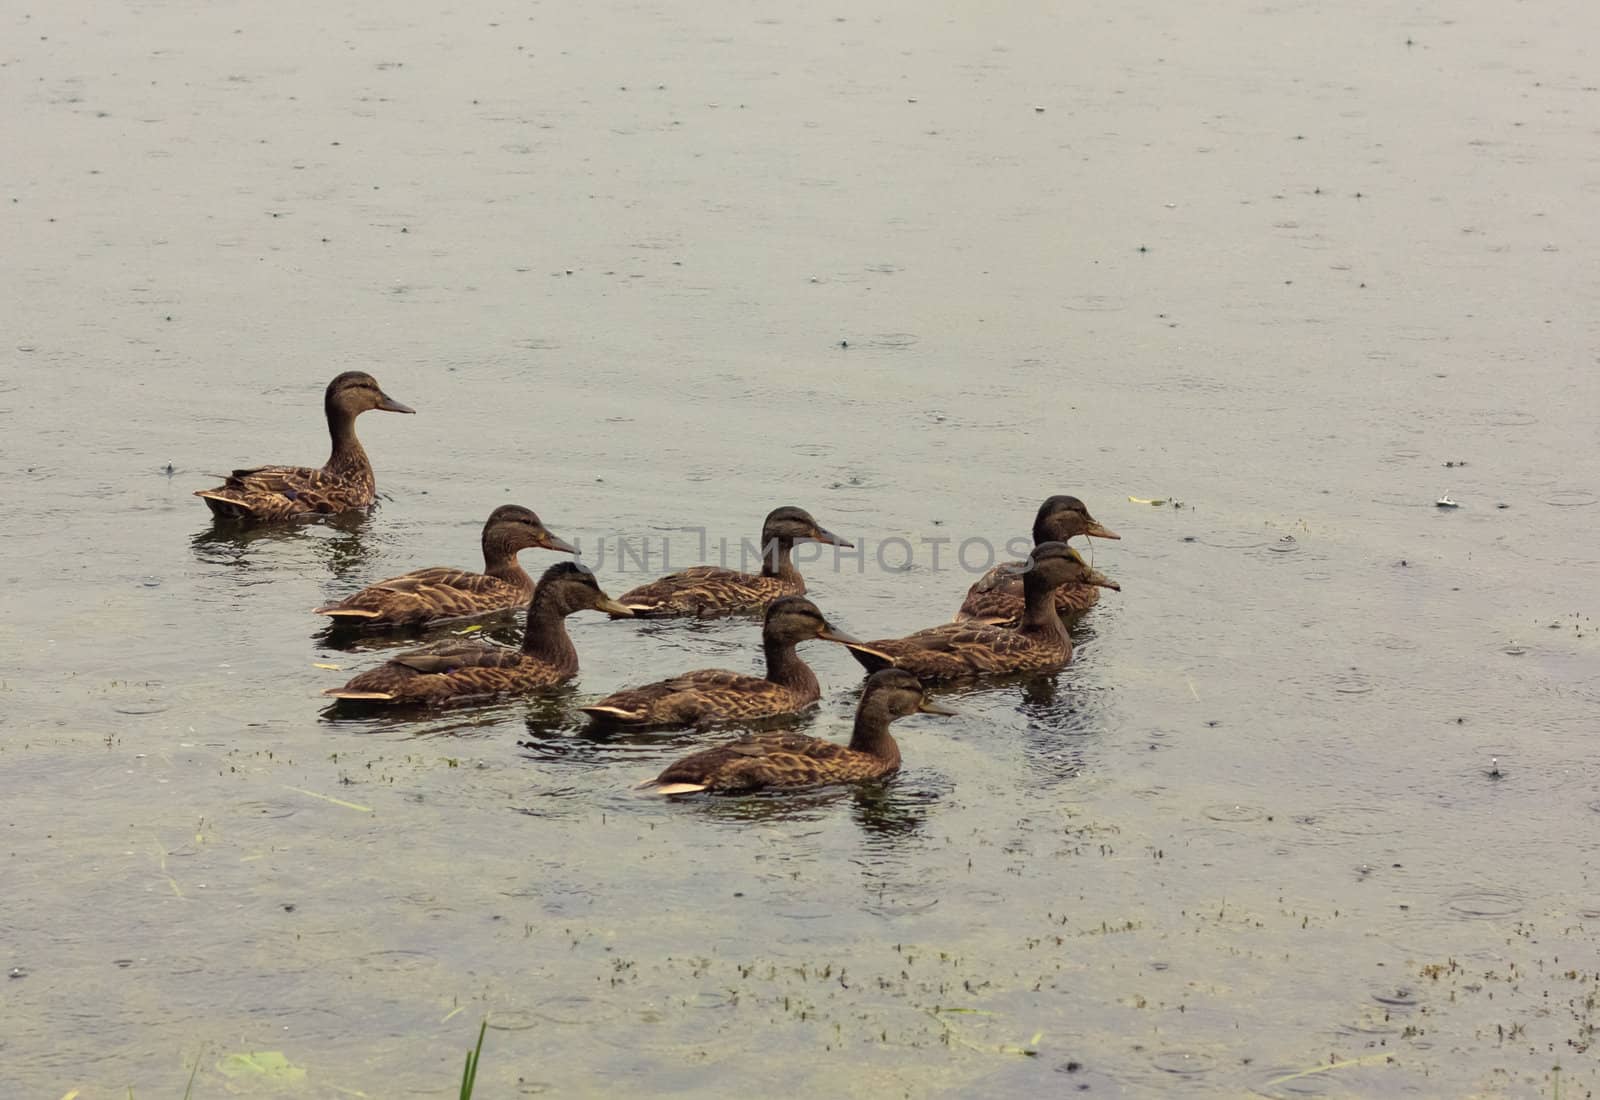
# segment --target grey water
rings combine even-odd
[[[488,1018],[478,1095],[750,1095],[777,1082],[814,1096],[1586,1095],[1594,1089],[1600,935],[1597,366],[1598,14],[1584,3],[978,5],[887,2],[812,10],[785,5],[88,4],[9,6],[0,58],[7,155],[0,163],[0,486],[7,524],[0,637],[0,1092],[28,1098],[200,1095],[455,1096],[463,1054]],[[411,715],[339,715],[319,696],[385,652],[337,643],[312,607],[425,564],[474,565],[483,517],[514,501],[584,548],[613,595],[663,567],[616,554],[617,540],[672,549],[674,569],[755,536],[770,507],[798,503],[866,553],[805,564],[812,599],[846,631],[881,638],[949,619],[973,577],[951,550],[1024,537],[1040,499],[1074,492],[1123,539],[1084,548],[1121,586],[1077,627],[1077,660],[1056,677],[949,693],[961,717],[897,723],[906,767],[886,785],[747,799],[640,799],[628,788],[721,733],[590,738],[573,708],[618,687],[697,667],[758,668],[755,624],[572,620],[582,672],[555,697]],[[366,369],[419,416],[361,418],[383,501],[370,516],[252,531],[216,527],[193,492],[235,465],[322,461],[321,388],[342,369]],[[808,732],[845,735],[861,671],[838,646],[806,646],[825,692]]]

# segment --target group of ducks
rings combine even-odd
[[[925,685],[991,675],[1052,672],[1070,663],[1073,645],[1065,621],[1094,606],[1101,588],[1120,589],[1066,544],[1075,535],[1117,540],[1074,496],[1051,496],[1038,509],[1028,561],[999,564],[972,585],[953,621],[898,638],[861,641],[834,628],[810,600],[792,555],[795,544],[808,541],[852,547],[799,507],[779,507],[766,516],[761,537],[762,569],[755,574],[708,566],[673,573],[612,598],[602,591],[592,572],[573,561],[553,565],[535,582],[517,561],[520,550],[538,548],[577,554],[528,508],[505,505],[491,513],[482,531],[483,573],[434,566],[378,582],[316,612],[345,627],[366,630],[416,629],[528,607],[520,649],[460,635],[402,653],[324,693],[338,700],[372,704],[461,703],[552,688],[576,676],[579,658],[565,627],[566,616],[590,609],[618,618],[708,617],[741,614],[763,615],[764,678],[718,669],[697,670],[613,694],[580,709],[598,726],[638,728],[695,727],[779,719],[798,714],[820,699],[820,685],[796,648],[812,638],[842,644],[869,672],[848,746],[788,731],[755,734],[685,757],[642,786],[663,794],[793,787],[879,778],[899,770],[900,756],[889,723],[913,713],[952,714],[928,698]],[[355,419],[367,410],[413,413],[361,371],[334,377],[324,397],[332,454],[321,468],[273,466],[236,470],[216,489],[197,491],[220,520],[277,521],[366,509],[377,499],[372,466],[355,433]]]

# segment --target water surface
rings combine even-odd
[[[780,1079],[811,1095],[1578,1095],[1591,1089],[1600,917],[1596,638],[1596,108],[1592,4],[1136,4],[1094,10],[885,3],[815,12],[771,4],[518,6],[61,4],[9,11],[0,67],[9,120],[3,198],[0,490],[8,504],[0,759],[5,868],[0,1077],[8,1096],[180,1095],[198,1058],[196,1094],[453,1095],[462,1053],[488,1015],[480,1095],[755,1094]],[[753,626],[572,622],[584,669],[568,695],[408,719],[332,716],[318,694],[379,656],[333,646],[309,608],[409,567],[474,563],[481,519],[499,503],[526,503],[569,541],[753,539],[768,508],[792,501],[870,549],[863,565],[809,564],[812,598],[851,633],[883,637],[948,618],[971,578],[932,566],[927,538],[1016,538],[1047,493],[1077,492],[1124,540],[1094,546],[1094,563],[1123,583],[1082,626],[1078,661],[1052,680],[953,694],[962,717],[897,725],[907,767],[884,787],[748,800],[638,800],[627,790],[707,735],[592,740],[570,716],[578,701],[683,668],[757,666]],[[368,369],[421,415],[361,419],[385,501],[370,518],[244,534],[213,528],[193,491],[236,464],[321,461],[320,390],[349,368]],[[845,733],[860,672],[837,647],[807,646],[826,696],[806,729]],[[304,1077],[231,1076],[230,1054],[271,1051]],[[908,572],[880,569],[876,550],[896,538],[916,549]],[[595,565],[614,594],[642,578],[610,553]]]

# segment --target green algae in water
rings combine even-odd
[[[252,1078],[282,1083],[298,1083],[306,1078],[306,1070],[290,1063],[281,1051],[236,1053],[225,1056],[218,1066],[219,1071],[231,1078]]]

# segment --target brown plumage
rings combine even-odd
[[[1115,588],[1120,586],[1085,563],[1075,550],[1060,542],[1045,542],[1034,548],[1024,575],[1025,609],[1017,629],[974,622],[946,623],[902,638],[871,641],[864,644],[847,644],[847,648],[869,672],[888,667],[903,668],[925,681],[954,680],[989,674],[1053,672],[1069,663],[1072,655],[1072,641],[1055,607],[1053,591],[1064,583],[1089,584]]]
[[[793,732],[759,734],[696,753],[674,763],[655,778],[637,786],[662,794],[679,794],[703,791],[742,793],[765,788],[786,789],[884,778],[900,769],[901,753],[890,732],[891,721],[918,712],[948,715],[954,713],[928,700],[917,678],[899,669],[878,671],[868,679],[856,713],[853,734],[847,746]]]
[[[355,433],[355,418],[365,411],[376,410],[413,414],[415,410],[388,397],[368,373],[353,371],[340,374],[331,381],[325,393],[325,414],[332,443],[330,458],[321,468],[270,466],[236,470],[226,476],[225,484],[214,489],[196,491],[217,517],[269,521],[319,514],[332,514],[371,507],[376,498],[375,481],[371,464]]]
[[[535,582],[516,560],[520,549],[541,548],[576,554],[576,549],[547,530],[533,510],[510,504],[497,508],[484,524],[481,538],[485,569],[483,573],[440,567],[425,568],[375,583],[330,606],[318,608],[314,613],[332,617],[337,624],[367,627],[407,627],[509,610],[529,603]]]
[[[955,622],[974,621],[1015,626],[1020,620],[1024,607],[1022,575],[1027,569],[1026,562],[1006,562],[993,567],[971,586],[961,607],[953,618]],[[1067,542],[1078,535],[1116,540],[1121,537],[1092,518],[1082,501],[1073,496],[1057,495],[1045,500],[1037,512],[1032,531],[1035,544],[1051,541]],[[1055,595],[1056,610],[1064,617],[1077,617],[1094,605],[1100,597],[1099,586],[1071,581],[1057,588]]]
[[[454,638],[391,657],[385,664],[357,675],[342,688],[324,690],[323,694],[338,699],[402,704],[461,703],[507,694],[532,692],[553,687],[573,677],[578,669],[578,657],[563,623],[566,616],[580,610],[601,610],[615,615],[627,612],[603,593],[590,572],[574,563],[562,562],[545,571],[531,599],[523,645],[518,650],[479,640]]]
[[[806,510],[787,505],[774,510],[765,518],[761,538],[761,573],[753,574],[714,567],[697,567],[668,575],[624,593],[617,601],[631,609],[636,616],[646,618],[680,616],[709,617],[742,613],[760,613],[773,600],[786,595],[804,595],[806,585],[790,557],[795,542],[814,541],[850,548],[853,544],[821,528]]]
[[[617,692],[580,709],[599,725],[630,727],[703,726],[719,722],[764,720],[797,713],[814,704],[821,694],[815,675],[796,652],[798,643],[812,638],[843,643],[856,641],[833,628],[810,600],[796,596],[781,597],[768,607],[763,625],[766,678],[717,669],[696,670],[650,684]]]

